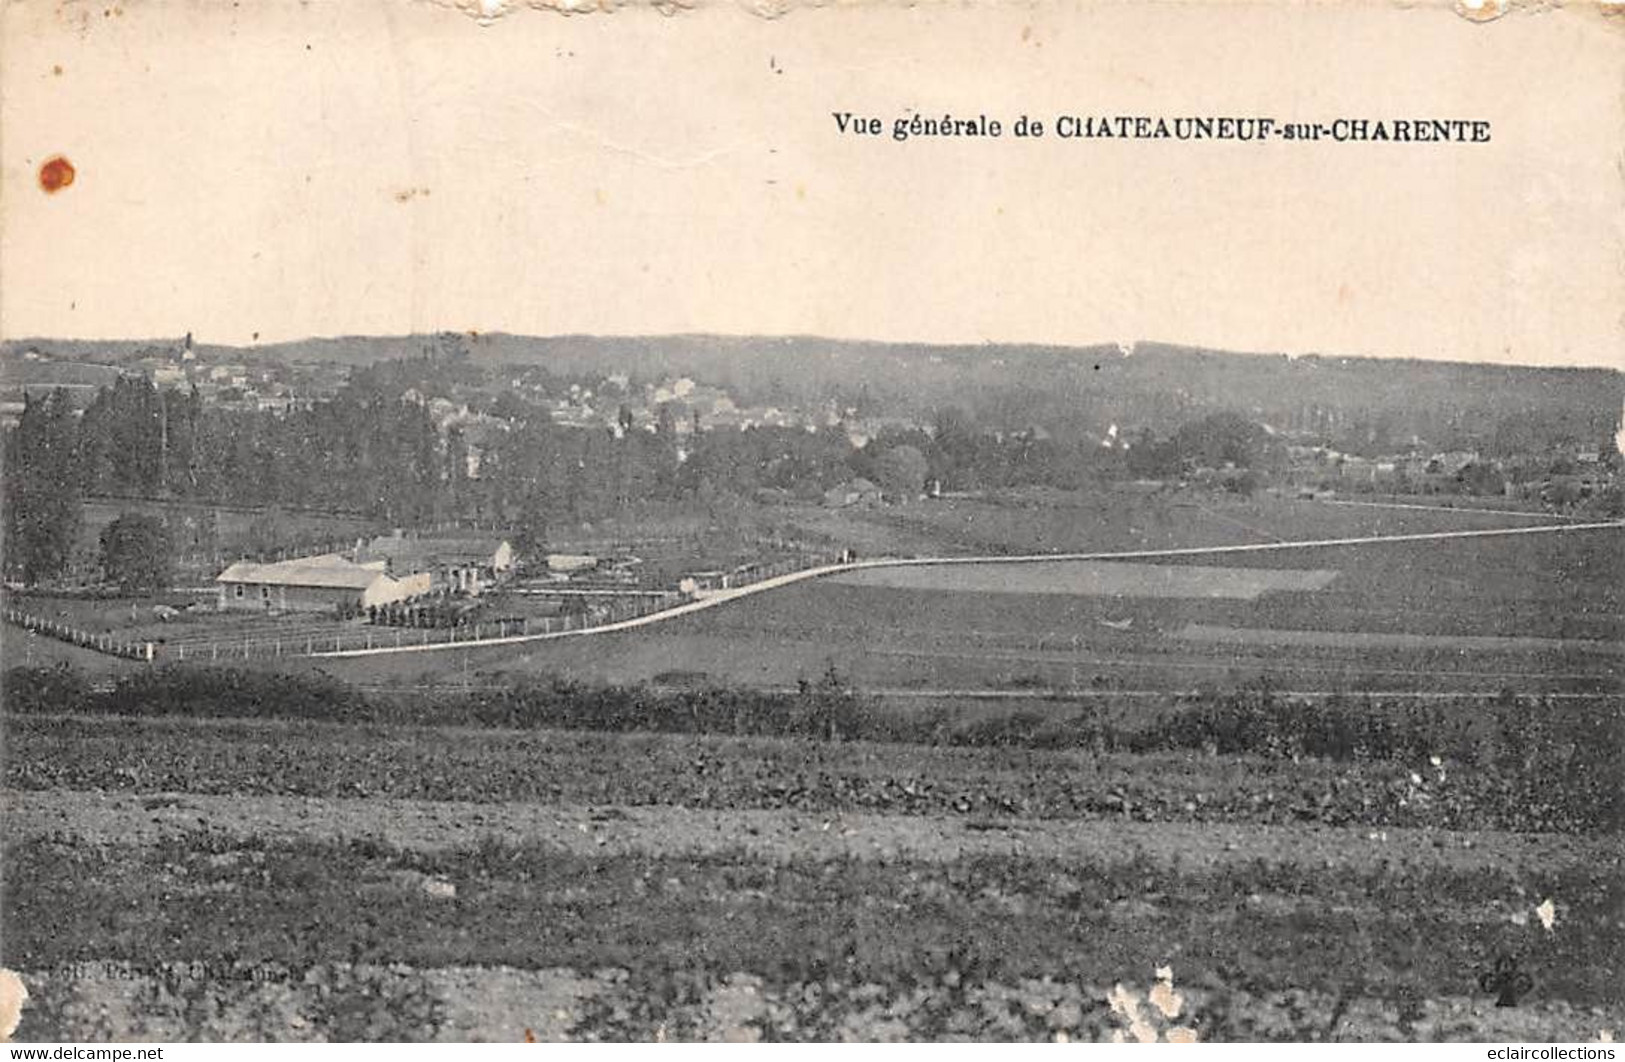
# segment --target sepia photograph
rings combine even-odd
[[[234,1042],[1428,1042],[1577,1044],[1566,1058],[1610,1059],[1625,1011],[1625,21],[1607,5],[1286,3],[621,3],[12,1],[0,7],[0,845],[0,1039],[39,1044]]]

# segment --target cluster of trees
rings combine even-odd
[[[1255,471],[1280,467],[1286,457],[1263,427],[1233,412],[1223,411],[1186,423],[1167,438],[1159,438],[1147,429],[1141,431],[1126,454],[1127,467],[1134,475],[1147,478],[1174,476],[1200,469]]]
[[[6,436],[6,490],[7,574],[34,583],[56,578],[68,568],[82,525],[82,500],[87,496],[126,496],[261,506],[313,507],[360,512],[394,524],[428,523],[451,517],[456,473],[426,411],[419,405],[379,399],[364,403],[347,394],[281,415],[209,408],[196,393],[159,392],[144,380],[127,377],[103,391],[79,418],[64,391],[27,402],[17,427]]]
[[[18,426],[7,438],[6,516],[8,572],[33,584],[62,574],[81,530],[81,500],[86,496],[122,495],[235,505],[351,511],[389,525],[410,526],[464,519],[515,527],[521,549],[545,543],[549,526],[608,515],[640,501],[715,504],[725,498],[749,498],[766,488],[808,499],[857,476],[875,481],[890,496],[906,500],[934,483],[947,491],[1041,485],[1067,489],[1122,475],[1165,475],[1196,465],[1255,467],[1269,450],[1263,430],[1236,414],[1218,414],[1195,421],[1164,440],[1144,432],[1133,447],[1107,446],[1090,430],[1058,435],[1038,429],[1003,431],[982,427],[957,406],[937,411],[933,430],[897,427],[856,448],[845,432],[788,427],[682,432],[665,406],[653,431],[636,429],[627,410],[614,426],[581,427],[555,424],[546,408],[516,399],[504,402],[507,431],[487,432],[476,444],[454,426],[442,435],[423,404],[402,398],[418,373],[403,370],[416,362],[361,372],[342,394],[281,413],[235,410],[208,405],[196,392],[160,391],[139,377],[125,377],[101,391],[80,417],[62,391],[27,403]],[[106,578],[133,587],[168,546],[155,528],[126,518],[102,544]]]
[[[472,518],[517,526],[523,543],[527,535],[544,535],[546,522],[586,519],[644,500],[712,505],[724,497],[749,498],[766,489],[813,501],[832,486],[860,477],[876,482],[890,498],[916,497],[933,483],[948,491],[1042,485],[1068,489],[1127,474],[1123,449],[1103,447],[1092,434],[1063,439],[1035,429],[1007,432],[978,427],[965,413],[952,408],[939,412],[932,428],[889,428],[857,448],[844,431],[762,426],[741,430],[678,432],[674,418],[663,414],[653,432],[622,425],[620,431],[559,426],[538,406],[516,410],[509,429],[481,448],[478,480],[459,474],[468,447],[454,428],[447,439],[449,508]]]
[[[82,487],[77,475],[77,425],[68,393],[58,390],[39,402],[27,402],[17,428],[6,434],[4,456],[4,498],[5,566],[7,575],[33,584],[57,578],[68,568],[83,525]]]
[[[78,420],[57,415],[68,401],[55,394],[41,402],[30,402],[16,433],[24,449],[47,419],[61,440],[50,477],[86,495],[160,497],[234,504],[302,506],[363,511],[403,523],[435,516],[435,492],[446,477],[445,457],[432,421],[423,406],[351,391],[283,413],[227,409],[207,404],[195,390],[159,390],[143,377],[125,376],[99,394]],[[28,416],[38,405],[40,416]]]
[[[254,717],[348,722],[447,723],[518,728],[558,728],[616,732],[713,733],[804,737],[827,741],[855,740],[873,727],[869,703],[831,663],[820,677],[799,682],[796,693],[772,693],[746,688],[711,687],[668,693],[637,686],[594,685],[547,677],[522,680],[500,689],[486,689],[453,699],[444,697],[396,701],[374,697],[326,674],[281,674],[241,669],[171,665],[129,672],[110,689],[97,689],[66,665],[53,668],[13,668],[4,673],[8,709],[19,714],[85,713],[135,716]]]
[[[313,508],[358,512],[395,525],[441,522],[455,515],[458,456],[444,447],[428,413],[421,405],[348,393],[284,413],[238,411],[209,406],[195,391],[159,391],[143,378],[125,376],[106,389],[77,417],[66,391],[27,401],[18,424],[5,438],[6,566],[8,575],[35,583],[59,577],[68,567],[82,527],[82,502],[86,496],[156,498],[262,507]]]
[[[1039,485],[1071,489],[1121,470],[1118,455],[1100,447],[1099,439],[1086,431],[1064,436],[1033,427],[1005,431],[979,424],[962,407],[952,406],[935,411],[931,429],[890,429],[879,434],[852,457],[851,466],[858,473],[880,485],[888,494],[905,495],[916,491],[916,482],[933,482],[945,491],[982,490]]]
[[[100,562],[105,580],[128,594],[166,590],[172,585],[174,578],[174,546],[168,526],[161,518],[141,513],[124,513],[105,526],[100,536]]]

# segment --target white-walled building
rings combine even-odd
[[[335,553],[271,563],[240,561],[230,566],[215,579],[219,588],[218,604],[221,610],[279,612],[358,612],[370,607],[395,603],[428,593],[431,587],[428,573],[397,578],[383,570],[383,564],[359,565]]]

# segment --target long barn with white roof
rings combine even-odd
[[[219,588],[219,607],[223,610],[281,612],[355,612],[412,598],[430,591],[430,579],[427,573],[395,577],[384,571],[382,565],[359,565],[336,553],[271,563],[234,562],[215,579]]]

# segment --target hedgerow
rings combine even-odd
[[[334,678],[227,669],[168,667],[129,675],[110,689],[97,690],[64,669],[14,669],[5,675],[6,706],[12,713],[281,719],[623,733],[646,732],[797,739],[818,742],[868,741],[942,746],[1138,753],[1194,752],[1215,756],[1395,765],[1399,806],[1433,804],[1428,822],[1475,818],[1455,805],[1467,801],[1515,810],[1520,829],[1617,831],[1625,820],[1625,699],[1567,702],[1509,695],[1444,704],[1368,697],[1313,701],[1260,689],[1207,693],[1129,715],[1066,703],[980,718],[956,719],[943,709],[908,714],[881,708],[832,670],[790,694],[723,686],[673,691],[533,677],[496,690],[439,691],[430,696],[368,695]]]

